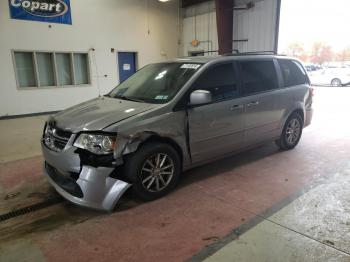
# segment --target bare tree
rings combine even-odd
[[[346,47],[348,48],[345,48],[336,54],[336,56],[337,60],[344,63],[344,62],[349,61],[350,61],[350,47]]]
[[[306,60],[307,62],[308,57],[307,53],[304,49],[304,47],[302,43],[298,42],[293,42],[295,43],[292,43],[288,46],[287,53],[290,56],[292,56],[297,58],[305,62]]]
[[[313,45],[311,53],[310,59],[313,63],[322,65],[323,64],[326,62],[328,62],[332,61],[334,57],[334,53],[331,46],[323,42],[315,42]]]

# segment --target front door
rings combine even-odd
[[[119,76],[120,83],[124,81],[136,72],[136,53],[134,52],[118,52],[117,57],[118,60]]]
[[[188,109],[189,133],[189,140],[192,159],[194,163],[211,159],[233,151],[239,148],[243,145],[244,137],[244,132],[243,106],[241,98],[239,98],[239,91],[238,87],[237,76],[235,72],[233,63],[223,63],[225,64],[214,65],[202,74],[194,84],[190,91],[201,90],[206,90],[211,92],[213,100],[212,103],[198,106]]]

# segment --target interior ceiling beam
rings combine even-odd
[[[216,10],[217,29],[218,37],[219,50],[219,54],[224,54],[231,53],[232,51],[233,29],[233,14],[234,0],[215,0]]]
[[[233,10],[246,10],[251,8],[254,7],[254,3],[262,0],[239,0],[235,3],[239,6],[234,6]],[[181,0],[181,6],[184,8],[202,3],[213,1],[211,0]]]
[[[181,2],[181,6],[184,8],[194,5],[205,2],[209,2],[211,0],[182,0]]]

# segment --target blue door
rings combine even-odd
[[[118,52],[117,56],[118,61],[119,73],[119,77],[120,83],[124,81],[128,78],[135,73],[136,69],[136,53],[134,52]]]

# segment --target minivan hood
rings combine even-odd
[[[117,99],[106,97],[100,97],[77,105],[62,111],[53,116],[53,120],[57,127],[70,131],[74,133],[82,131],[90,131],[101,130],[108,126],[143,112],[153,109],[154,104],[150,104]]]

